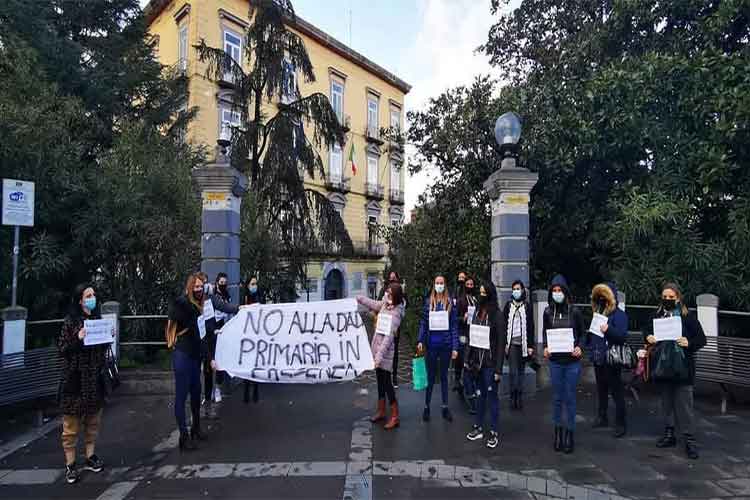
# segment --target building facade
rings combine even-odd
[[[299,17],[288,27],[302,38],[314,67],[316,81],[307,83],[290,70],[290,85],[298,85],[302,97],[319,91],[328,96],[341,122],[347,130],[345,143],[320,153],[326,167],[326,177],[305,179],[308,186],[325,194],[341,215],[354,245],[354,254],[344,257],[328,251],[312,252],[308,266],[308,282],[300,286],[298,293],[301,301],[343,298],[360,294],[374,296],[382,285],[382,276],[386,263],[386,248],[373,229],[374,224],[401,224],[404,216],[404,158],[402,146],[381,136],[382,129],[403,127],[404,97],[410,90],[409,84]],[[152,0],[145,9],[150,32],[155,38],[157,55],[162,64],[178,67],[189,76],[189,107],[198,107],[198,114],[186,132],[186,139],[196,144],[215,145],[223,124],[239,125],[239,114],[232,110],[232,87],[206,78],[206,67],[198,61],[194,45],[203,39],[212,47],[221,47],[244,67],[244,33],[248,23],[249,0]]]

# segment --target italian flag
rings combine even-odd
[[[353,176],[354,174],[355,176],[357,172],[357,168],[355,160],[355,156],[354,145],[353,140],[352,143],[349,154],[348,161],[350,164]]]

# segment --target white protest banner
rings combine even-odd
[[[589,332],[602,338],[604,335],[601,331],[601,326],[608,323],[608,317],[604,315],[598,313],[594,313],[590,327]]]
[[[469,342],[471,347],[474,347],[484,349],[490,349],[490,327],[486,326],[477,325],[471,324],[470,329]]]
[[[200,315],[197,320],[200,339],[201,339],[205,338],[206,334],[206,320],[204,315]]]
[[[212,301],[213,300],[209,299],[204,301],[203,306],[203,314],[204,322],[215,318],[215,312]]]
[[[84,327],[86,331],[86,335],[84,338],[84,345],[88,346],[111,343],[114,341],[115,329],[114,321],[110,319],[101,319],[97,320],[84,320]]]
[[[550,353],[572,353],[574,349],[574,333],[572,328],[563,328],[561,329],[551,329],[547,330],[547,348]]]
[[[353,299],[343,299],[317,302],[270,304],[255,304],[249,307],[242,307],[236,315],[226,323],[218,337],[215,360],[219,369],[227,372],[232,376],[258,382],[275,383],[323,383],[354,379],[365,371],[374,369],[374,364],[365,326],[357,310],[357,302]]]
[[[429,311],[429,329],[432,331],[444,331],[449,330],[449,317],[447,311]]]
[[[474,306],[468,306],[467,313],[467,322],[470,324],[473,320],[476,311],[476,307]]]
[[[673,317],[653,320],[653,332],[657,342],[666,341],[675,341],[682,336],[682,326],[681,317],[677,316]]]
[[[375,332],[377,334],[388,336],[392,335],[391,334],[392,322],[392,315],[384,312],[379,312]]]

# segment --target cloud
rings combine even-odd
[[[461,85],[469,85],[477,75],[484,74],[501,77],[499,70],[490,66],[487,56],[475,53],[475,49],[486,41],[488,31],[497,18],[490,14],[489,1],[464,0],[417,0],[420,24],[413,45],[405,49],[400,60],[398,74],[404,75],[407,81],[413,85],[413,89],[407,97],[406,109],[422,109],[431,97],[435,97],[450,88]],[[434,181],[437,174],[434,169],[429,169],[408,179],[405,199],[407,214],[415,205],[419,196]],[[415,151],[407,149],[413,155]]]

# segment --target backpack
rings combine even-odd
[[[166,342],[168,349],[174,349],[178,338],[179,337],[187,332],[188,330],[187,328],[177,332],[177,322],[173,320],[168,320],[165,331]]]

